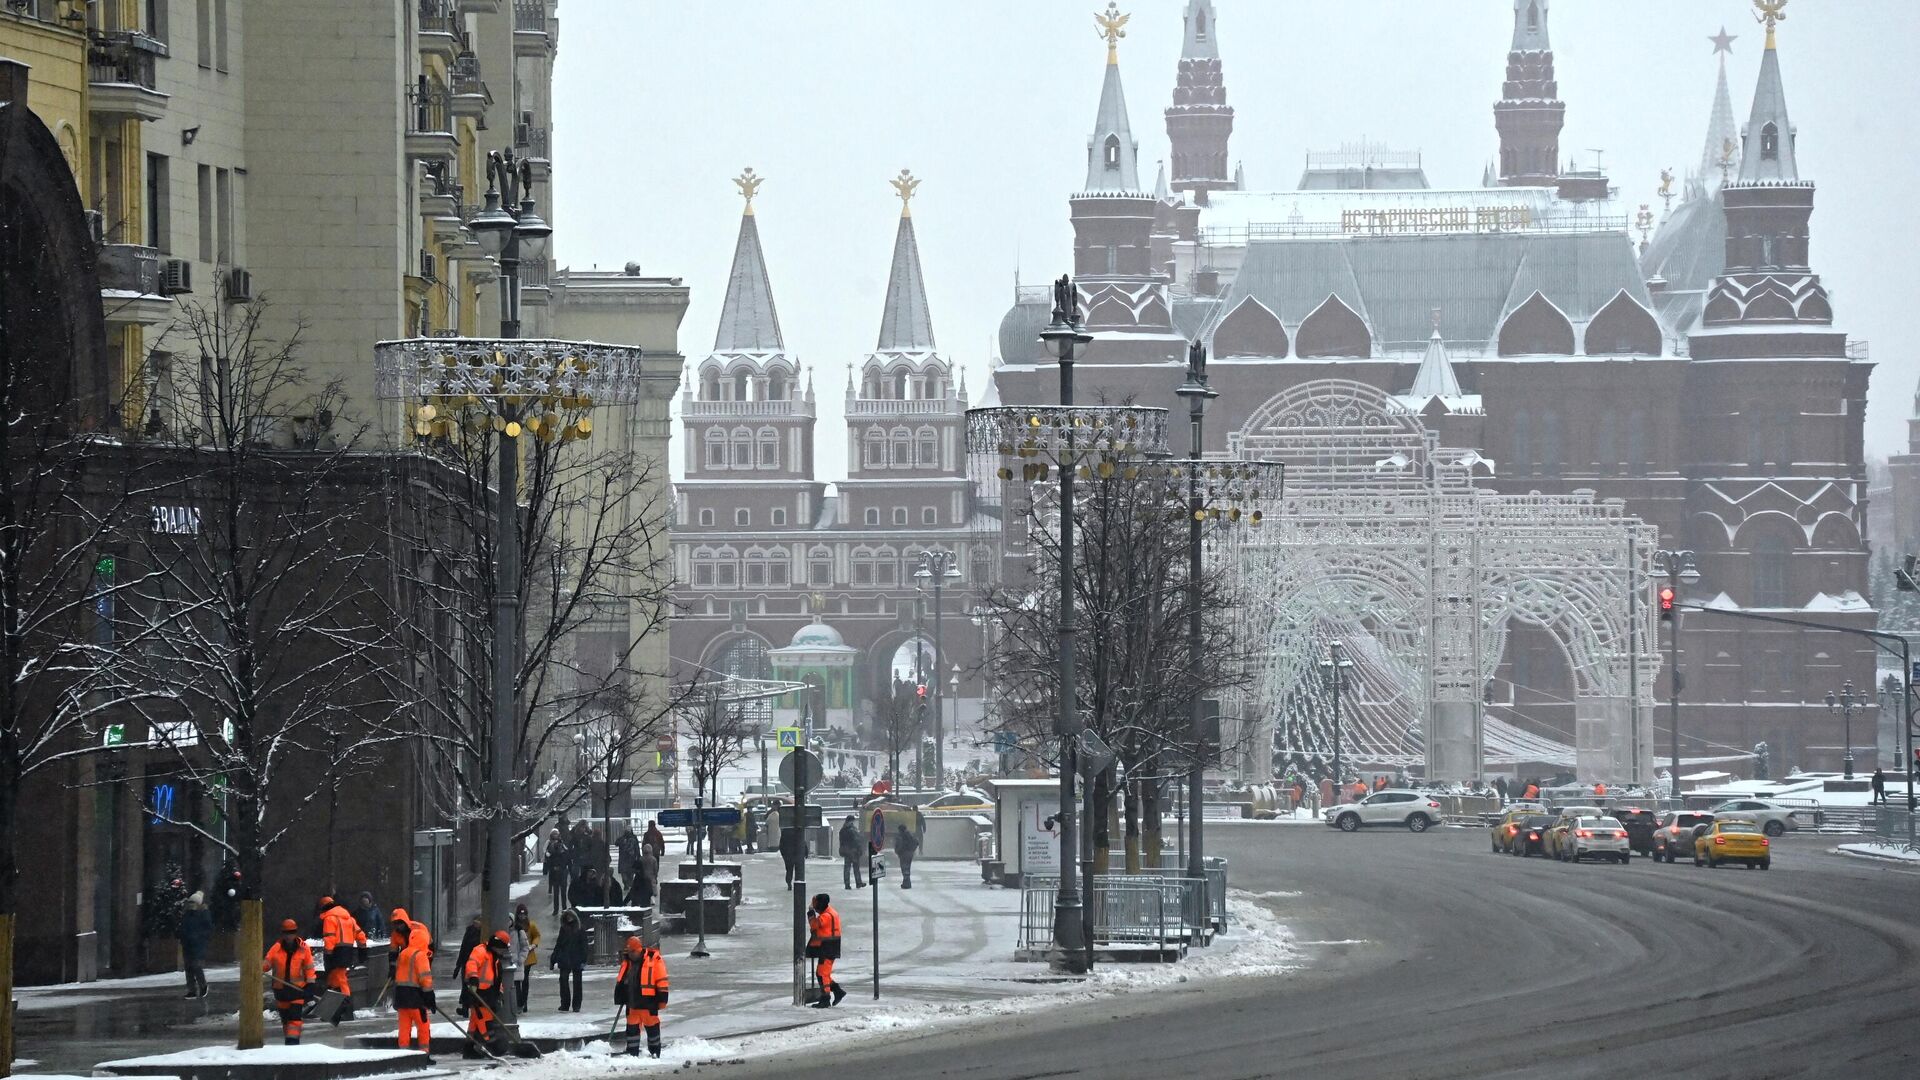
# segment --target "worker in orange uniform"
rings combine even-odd
[[[662,1044],[659,1014],[667,1004],[669,995],[669,978],[664,958],[658,949],[646,945],[638,936],[627,939],[615,989],[616,1004],[626,1007],[626,1054],[638,1057],[640,1047],[639,1034],[644,1027],[648,1054],[656,1058],[660,1056]]]
[[[504,991],[504,957],[510,947],[510,938],[505,930],[494,932],[481,948],[474,949],[469,957],[464,974],[465,985],[471,994],[472,1005],[469,1035],[483,1048],[487,1048],[498,1039],[497,1019]],[[469,1056],[477,1056],[477,1051],[470,1046],[466,1052]]]
[[[805,955],[816,960],[816,973],[822,996],[812,1007],[824,1009],[837,1005],[847,994],[832,978],[834,963],[841,955],[842,922],[839,913],[831,907],[829,895],[823,892],[814,896],[808,918],[811,933]]]
[[[1596,782],[1593,789],[1593,794],[1597,797],[1603,797],[1607,795],[1607,788],[1604,782]]]
[[[365,962],[367,936],[353,916],[330,896],[324,896],[318,905],[325,956],[326,989],[339,992],[345,1000],[331,1021],[335,1025],[355,1018],[349,969],[357,962]]]
[[[263,961],[263,972],[268,978],[283,1028],[284,1041],[287,1046],[300,1044],[306,1004],[316,996],[314,959],[294,920],[288,919],[281,923],[281,936],[268,948]]]
[[[432,968],[432,942],[429,929],[422,923],[410,919],[404,909],[394,909],[389,948],[399,950],[393,976],[395,1006],[398,1018],[398,1047],[403,1050],[415,1047],[431,1056],[430,1013],[436,1009]]]

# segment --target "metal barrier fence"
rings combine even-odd
[[[1920,817],[1906,810],[1903,804],[1897,807],[1882,807],[1870,808],[1881,811],[1875,814],[1874,835],[1881,843],[1920,853]]]

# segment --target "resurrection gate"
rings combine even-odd
[[[1317,380],[1296,385],[1267,401],[1229,439],[1230,456],[1285,462],[1285,492],[1260,529],[1230,529],[1214,552],[1242,585],[1244,629],[1260,663],[1244,716],[1271,729],[1275,756],[1297,761],[1330,756],[1332,716],[1320,663],[1336,639],[1355,663],[1342,705],[1348,760],[1393,767],[1423,763],[1429,779],[1478,780],[1488,764],[1543,761],[1571,764],[1585,781],[1640,782],[1652,780],[1651,694],[1659,663],[1654,613],[1642,598],[1658,540],[1656,528],[1626,514],[1620,500],[1595,501],[1593,493],[1505,495],[1475,486],[1493,465],[1475,450],[1444,447],[1410,406],[1372,386],[1344,380]],[[1573,673],[1576,701],[1573,753],[1563,743],[1485,718],[1482,697],[1505,649],[1508,626],[1515,620],[1542,628],[1559,644]]]

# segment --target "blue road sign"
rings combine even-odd
[[[663,827],[686,827],[694,824],[694,811],[690,809],[665,809],[657,813],[656,822]]]
[[[735,807],[712,807],[701,810],[701,818],[704,824],[711,825],[727,826],[736,825],[740,822],[742,814],[740,809]]]
[[[660,810],[655,820],[661,827],[688,827],[697,824],[725,826],[737,825],[741,819],[741,811],[735,807],[712,807],[695,809],[689,808]]]

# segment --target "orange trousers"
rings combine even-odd
[[[402,1049],[409,1049],[416,1045],[414,1040],[416,1035],[418,1049],[431,1052],[431,1036],[429,1018],[425,1009],[397,1009],[398,1025],[398,1046]]]
[[[818,979],[822,990],[830,990],[835,984],[832,976],[835,962],[833,959],[821,959],[818,963]]]
[[[492,1011],[485,1005],[475,1001],[471,1006],[471,1019],[469,1025],[469,1034],[478,1040],[485,1041],[492,1027],[494,1018]]]
[[[342,966],[340,967],[329,967],[326,972],[326,985],[328,989],[337,991],[344,995],[351,995],[350,973],[348,967]]]
[[[284,1000],[277,1000],[276,1005],[283,1028],[283,1037],[288,1046],[299,1043],[303,1028],[305,1003],[303,999],[295,999],[290,1003]]]

